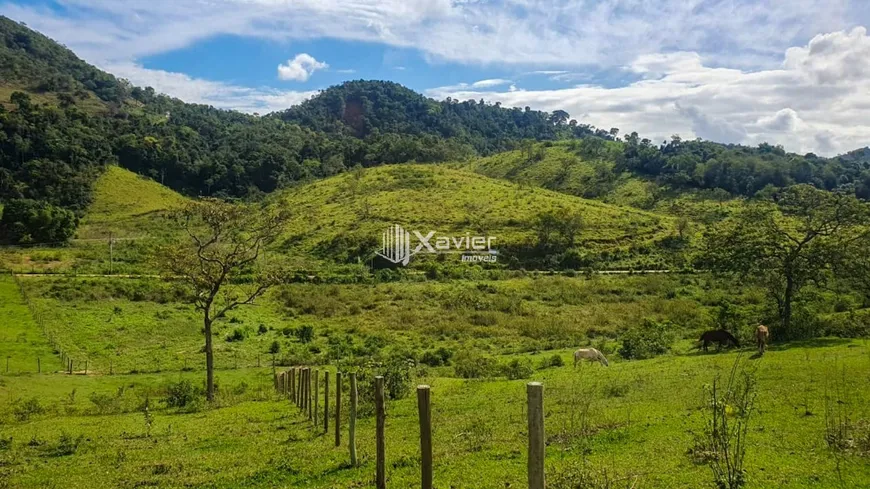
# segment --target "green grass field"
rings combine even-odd
[[[374,421],[368,401],[362,403],[358,434],[361,467],[349,468],[346,447],[334,448],[332,435],[319,434],[288,400],[279,400],[272,394],[269,368],[219,371],[220,408],[199,408],[191,412],[163,407],[157,400],[162,384],[195,374],[92,376],[33,376],[4,378],[1,401],[5,405],[0,470],[8,487],[270,487],[370,487],[374,472]],[[612,362],[610,368],[588,363],[575,370],[569,366],[537,370],[530,378],[544,382],[547,441],[547,472],[551,487],[576,487],[581,468],[628,482],[616,487],[712,487],[710,470],[686,455],[705,423],[705,386],[727,371],[737,357],[736,353],[669,356],[647,361]],[[747,457],[748,487],[865,487],[870,479],[870,466],[862,456],[846,455],[838,461],[825,445],[825,392],[856,420],[870,416],[870,355],[866,343],[834,340],[776,348],[760,359],[742,359],[758,376],[757,411],[751,420]],[[432,386],[436,487],[521,488],[525,482],[525,438],[524,381],[489,380],[467,381],[422,373],[415,381]],[[411,397],[387,402],[387,475],[389,487],[413,487],[419,483],[416,401]],[[37,397],[44,412],[17,422],[10,408],[18,398]],[[141,410],[146,398],[150,400],[152,419],[150,429]],[[81,437],[73,453],[65,455],[73,441]],[[542,355],[525,355],[536,364]],[[569,351],[558,352],[567,362]]]

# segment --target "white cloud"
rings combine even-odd
[[[165,93],[191,103],[197,103],[252,113],[256,112],[262,114],[284,109],[297,104],[315,95],[318,91],[285,91],[268,88],[253,88],[194,78],[185,74],[145,68],[136,64],[127,63],[104,66],[105,69],[140,86],[150,86],[160,93]]]
[[[303,82],[308,80],[311,75],[316,71],[328,68],[329,64],[317,60],[307,53],[299,53],[292,60],[288,60],[286,64],[280,64],[277,69],[278,73],[278,77],[282,80],[290,80]]]
[[[483,79],[485,80],[480,80],[471,84],[472,88],[486,88],[504,85],[512,83],[512,80],[500,79]]]
[[[870,38],[862,27],[848,32],[841,31],[815,36],[805,46],[789,49],[779,67],[747,71],[709,66],[693,53],[674,53],[654,56],[642,55],[626,65],[626,69],[642,75],[641,79],[625,86],[610,88],[588,85],[562,89],[493,91],[464,85],[433,88],[426,93],[436,98],[483,99],[501,102],[503,106],[531,107],[543,110],[565,109],[581,122],[605,128],[620,127],[623,134],[634,131],[657,142],[665,140],[675,133],[687,138],[699,137],[718,141],[751,144],[766,142],[783,145],[787,150],[831,155],[870,145],[870,123],[865,114],[870,107],[870,76],[859,75],[870,69],[870,57],[866,53]]]
[[[400,48],[417,48],[433,59],[473,64],[491,63],[539,66],[541,71],[557,71],[580,66],[624,66],[642,55],[677,51],[696,52],[706,61],[743,67],[771,67],[788,47],[804,43],[816,33],[835,31],[870,22],[870,3],[863,0],[793,0],[788,2],[747,0],[663,0],[654,2],[634,0],[585,0],[579,7],[574,0],[513,0],[491,1],[452,0],[211,0],[205,4],[196,0],[65,0],[63,13],[42,7],[0,3],[0,12],[24,22],[60,40],[93,62],[99,59],[128,60],[183,47],[212,36],[227,34],[282,40],[328,37],[355,41],[376,42]]]

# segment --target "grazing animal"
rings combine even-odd
[[[591,361],[597,361],[606,367],[608,367],[609,363],[603,354],[599,350],[592,348],[586,349],[579,349],[574,352],[574,367],[576,368],[577,364],[583,359]]]
[[[767,344],[769,339],[769,332],[768,328],[764,325],[758,325],[756,331],[756,336],[758,351],[759,355],[763,355],[766,349]]]
[[[728,343],[732,343],[735,347],[739,347],[739,342],[732,334],[725,330],[720,329],[718,330],[714,330],[708,331],[702,334],[699,341],[703,342],[703,351],[707,352],[710,343],[718,343],[719,347],[727,346]]]

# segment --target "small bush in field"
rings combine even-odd
[[[561,367],[565,365],[564,361],[560,355],[555,354],[550,357],[542,359],[540,366],[542,369],[554,367]]]
[[[465,350],[458,353],[454,360],[454,368],[457,376],[468,379],[475,378],[480,378],[494,375],[497,370],[497,363],[492,358],[483,356],[474,351]]]
[[[228,336],[226,340],[228,342],[237,342],[242,341],[245,339],[245,335],[244,331],[238,328],[236,328],[231,335]]]
[[[84,439],[84,435],[79,435],[77,438],[64,432],[60,437],[57,445],[54,447],[52,455],[55,456],[66,456],[75,454]]]
[[[262,335],[267,333],[268,332],[268,328],[263,324],[260,324],[257,331],[258,335]]]
[[[433,367],[441,366],[450,364],[450,360],[453,355],[452,351],[444,347],[441,347],[436,350],[426,350],[420,358],[420,363]]]
[[[41,414],[46,411],[37,398],[33,397],[24,401],[20,401],[16,402],[13,408],[13,414],[18,421],[27,421],[32,416]]]
[[[306,325],[301,327],[296,330],[296,335],[300,342],[305,343],[309,343],[313,340],[314,332],[313,327],[309,325]]]
[[[507,364],[502,366],[502,373],[510,380],[526,379],[533,374],[533,370],[529,361],[528,360],[515,358]]]
[[[167,396],[165,400],[168,407],[182,408],[193,402],[199,393],[199,389],[193,386],[191,382],[187,380],[182,380],[182,381],[170,383],[167,387]]]
[[[659,322],[649,319],[645,319],[644,324],[640,327],[633,328],[624,333],[622,339],[622,345],[618,352],[623,358],[630,359],[648,359],[668,352],[674,340],[674,326],[669,321]]]

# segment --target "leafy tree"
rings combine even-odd
[[[282,280],[282,272],[259,267],[257,261],[266,246],[274,240],[282,223],[287,219],[285,214],[268,214],[250,208],[213,199],[203,199],[189,204],[175,216],[178,223],[187,232],[189,239],[178,243],[161,247],[156,254],[158,263],[167,275],[182,277],[189,286],[190,300],[198,311],[202,312],[207,372],[207,399],[214,400],[214,361],[212,332],[213,322],[238,306],[252,303],[268,289]]]
[[[52,205],[44,201],[38,201],[27,199],[16,199],[8,202],[4,207],[0,221],[0,240],[10,243],[19,244],[39,243],[52,244],[61,244],[67,241],[74,235],[77,223],[77,219],[71,211]]]
[[[843,241],[861,230],[860,225],[866,222],[866,209],[855,197],[842,192],[825,192],[806,185],[797,185],[780,192],[772,202],[751,203],[745,211],[711,228],[706,235],[706,258],[709,265],[716,270],[734,274],[762,285],[776,304],[782,336],[790,336],[794,302],[807,284],[825,282],[827,273],[843,252]]]

